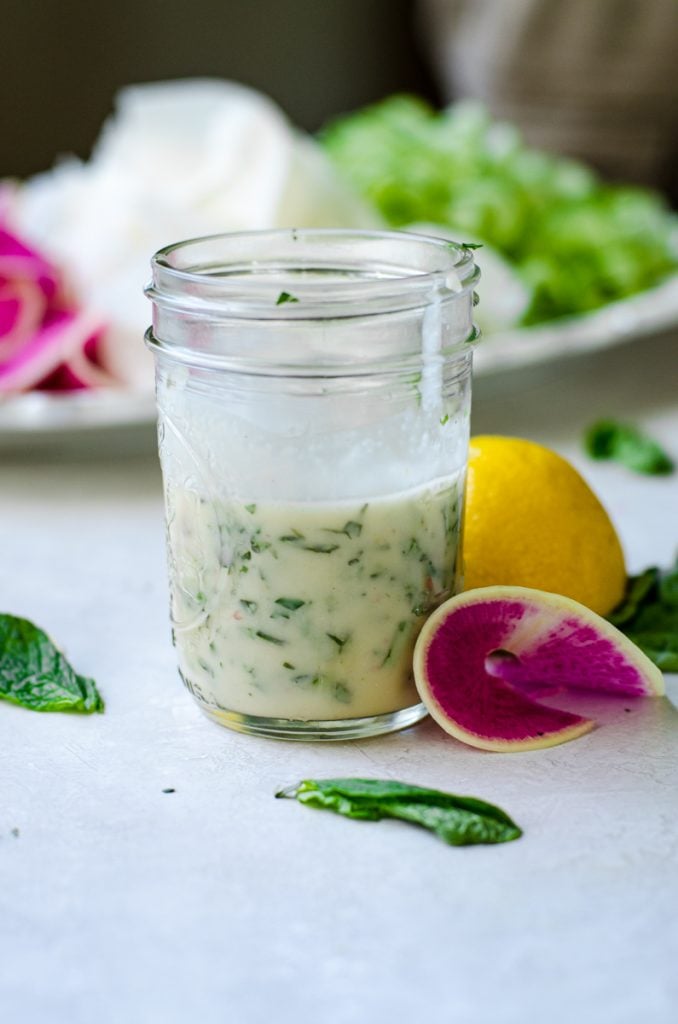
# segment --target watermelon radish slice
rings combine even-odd
[[[532,589],[512,586],[494,586],[467,591],[449,599],[432,614],[421,631],[414,652],[414,674],[419,695],[433,717],[451,736],[480,749],[499,751],[536,749],[560,744],[590,731],[595,723],[589,719],[539,703],[536,699],[568,688],[629,698],[664,694],[663,675],[633,643],[607,621],[572,599]]]

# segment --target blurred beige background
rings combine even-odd
[[[518,124],[531,145],[584,159],[607,177],[653,185],[678,198],[678,0],[420,0],[420,26],[446,98],[473,97],[485,102],[496,117]]]

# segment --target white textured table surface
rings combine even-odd
[[[168,633],[160,477],[150,457],[106,464],[3,457],[0,467],[0,587],[2,608],[34,619],[62,642],[79,671],[95,676],[108,704],[103,716],[38,715],[0,704],[0,1020],[8,1023],[128,1024],[409,1021],[676,1024],[678,1002],[678,680],[669,678],[671,700],[599,706],[601,727],[578,741],[545,751],[506,755],[480,753],[450,740],[430,722],[388,738],[335,745],[295,745],[249,738],[218,728],[198,713],[178,682]],[[678,455],[678,344],[666,338],[626,346],[606,354],[478,388],[474,430],[513,433],[551,444],[582,468],[614,515],[633,570],[672,560],[678,541],[678,479],[637,478],[617,465],[588,463],[578,447],[582,428],[600,414],[623,416],[641,423]],[[387,776],[483,797],[504,806],[526,830],[522,840],[502,846],[455,849],[398,822],[358,823],[272,799],[276,789],[306,776]]]

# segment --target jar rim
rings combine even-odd
[[[175,242],[158,250],[151,259],[152,279],[144,290],[155,306],[188,316],[213,320],[322,320],[398,312],[456,300],[473,289],[479,277],[471,246],[428,235],[400,231],[335,228],[290,228],[222,233]]]

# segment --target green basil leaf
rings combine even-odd
[[[340,778],[319,780],[310,779],[276,793],[277,797],[295,798],[300,802],[312,807],[330,810],[349,818],[377,821],[386,818],[398,819],[430,830],[450,845],[494,844],[513,840],[522,836],[522,831],[503,810],[477,798],[454,795],[436,790],[389,780]]]
[[[104,703],[92,679],[78,675],[47,634],[28,620],[7,614],[0,614],[0,698],[33,710],[88,713],[104,711]]]
[[[669,570],[659,576],[658,585],[659,598],[666,609],[673,608],[678,609],[678,560],[673,570]]]
[[[296,303],[300,300],[290,293],[286,291],[281,291],[278,296],[276,302],[276,306],[281,305],[287,303]]]
[[[636,472],[652,475],[661,475],[673,472],[674,465],[671,459],[658,443],[632,425],[609,419],[596,422],[586,431],[584,443],[587,452],[593,459],[611,459],[617,461]]]
[[[655,664],[662,672],[678,672],[678,632],[664,632],[660,631],[650,632],[628,632],[628,636]]]
[[[678,672],[678,560],[673,568],[663,571],[652,568],[637,576],[629,579],[624,600],[609,616],[609,620],[638,645],[663,672]]]
[[[627,580],[627,586],[625,595],[621,603],[609,616],[609,621],[621,629],[622,624],[631,620],[636,615],[650,593],[656,587],[659,576],[659,570],[655,567],[651,567],[640,574]]]
[[[281,597],[281,598],[276,599],[275,603],[285,609],[291,611],[295,611],[302,607],[306,603],[304,600],[298,599]]]

